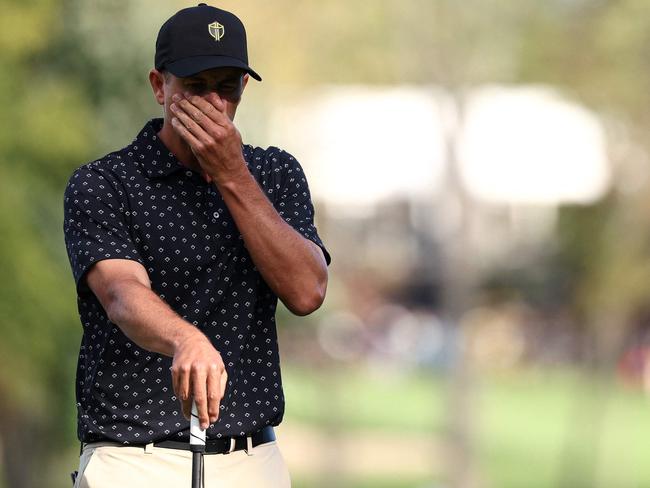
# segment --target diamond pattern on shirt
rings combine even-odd
[[[171,358],[144,350],[128,339],[109,317],[84,280],[92,264],[105,259],[126,259],[136,261],[147,269],[153,290],[183,318],[202,330],[221,354],[229,376],[218,421],[207,430],[208,437],[240,435],[282,422],[284,404],[275,319],[277,299],[256,269],[226,204],[215,185],[207,184],[199,174],[184,167],[156,136],[162,125],[162,118],[149,121],[130,145],[76,169],[71,176],[64,194],[64,230],[66,247],[77,288],[77,303],[83,331],[77,370],[78,435],[81,441],[113,440],[124,443],[144,443],[164,439],[188,440],[188,423],[182,415],[171,384]],[[243,153],[249,169],[278,212],[298,233],[318,244],[330,264],[331,259],[318,234],[308,184],[300,164],[291,155],[275,147],[262,148],[243,145]]]

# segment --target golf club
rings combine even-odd
[[[196,402],[193,400],[192,405],[190,425],[190,449],[192,453],[192,488],[201,488],[204,486],[203,473],[203,454],[205,451],[205,447],[206,431],[201,429]]]

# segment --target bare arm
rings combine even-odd
[[[282,219],[248,170],[244,171],[239,177],[219,186],[220,191],[241,233],[250,254],[260,273],[269,286],[292,312],[298,315],[306,315],[317,309],[324,300],[327,284],[327,268],[322,250],[314,243],[301,235]]]
[[[219,189],[242,235],[252,259],[267,284],[293,313],[305,316],[317,309],[324,300],[328,278],[327,267],[322,250],[314,243],[301,235],[282,219],[248,170],[241,149],[241,137],[237,129],[224,111],[224,101],[212,92],[204,98],[196,96],[182,98],[176,93],[171,109],[176,117],[172,121],[173,127],[191,148],[203,170]]]
[[[146,269],[136,261],[117,259],[98,261],[87,273],[87,283],[102,305],[111,321],[117,325],[128,338],[144,349],[173,357],[172,376],[174,391],[181,402],[184,415],[189,418],[192,399],[196,401],[201,423],[204,429],[218,418],[220,401],[224,394],[227,380],[227,374],[220,354],[201,331],[181,318],[152,290]]]

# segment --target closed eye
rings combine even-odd
[[[226,91],[226,92],[230,91],[234,91],[238,89],[239,88],[239,84],[231,83],[226,83],[218,85],[217,90],[220,91]]]
[[[186,83],[185,86],[188,90],[194,93],[198,93],[203,91],[207,88],[206,87],[205,83],[197,82],[193,82],[189,83]]]
[[[208,84],[208,81],[201,79],[190,79],[185,81],[184,84],[185,88],[193,94],[202,96],[209,91],[213,91],[217,93],[221,96],[230,100],[234,100],[240,97],[242,89],[242,82],[243,76],[237,76],[224,79],[214,84]]]

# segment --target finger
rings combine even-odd
[[[170,106],[174,113],[188,130],[199,140],[203,141],[206,145],[215,140],[219,140],[228,135],[228,130],[232,128],[232,123],[226,116],[215,116],[217,122],[201,111],[201,109],[191,104],[186,100]],[[213,106],[212,111],[217,113]]]
[[[199,147],[203,145],[183,124],[178,118],[174,117],[171,122],[173,127],[176,131],[190,146],[195,147]]]
[[[204,128],[208,129],[209,122],[213,122],[221,126],[226,126],[231,122],[225,111],[225,105],[221,99],[214,93],[210,93],[206,97],[190,96],[186,95],[187,99],[180,102],[181,106],[187,111],[197,110],[205,117],[197,119],[198,124],[205,124]]]
[[[175,382],[175,391],[178,399],[181,405],[182,412],[185,418],[189,420],[190,418],[191,399],[189,393],[189,374],[184,374],[182,370],[179,370]]]
[[[201,125],[200,125],[190,116],[188,111],[184,110],[179,104],[172,104],[170,107],[174,115],[195,139],[201,143],[206,144],[210,141],[211,137],[204,129]],[[207,119],[202,113],[198,118],[202,117]]]
[[[224,99],[219,96],[216,92],[209,92],[204,96],[200,96],[192,95],[188,92],[184,93],[185,98],[193,104],[197,106],[203,106],[200,108],[207,108],[211,107],[221,114],[225,115],[226,103]]]
[[[228,125],[220,125],[201,112],[195,107],[187,108],[187,105],[172,104],[172,110],[174,110],[177,117],[190,134],[194,136],[197,141],[201,142],[204,146],[208,146],[216,140],[221,140],[229,134],[228,130],[233,128],[232,124]],[[195,144],[194,148],[199,148]]]
[[[215,363],[210,369],[207,380],[208,411],[210,422],[213,423],[217,421],[219,413],[219,407],[222,396],[221,392],[220,379],[221,375],[218,367]]]
[[[225,395],[225,391],[227,384],[228,375],[226,369],[225,371],[225,367],[221,375],[220,388],[221,386],[221,397],[223,398]]]
[[[205,370],[201,368],[193,368],[192,381],[192,397],[197,406],[197,410],[201,428],[204,430],[208,428],[209,424],[209,420],[207,400],[207,388],[206,384],[207,378],[207,374]]]
[[[183,415],[188,421],[191,420],[191,419],[192,398],[189,398],[185,400],[181,400],[181,406]]]
[[[180,391],[179,374],[178,370],[176,368],[172,367],[171,369],[172,383],[174,395],[179,399],[180,399]]]
[[[172,109],[179,109],[186,113],[190,118],[200,125],[206,122],[211,121],[208,116],[204,112],[204,107],[191,102],[189,99],[179,99],[172,105]],[[197,101],[201,99],[198,97],[194,97]]]
[[[177,388],[176,386],[177,395],[181,401],[188,400],[190,397],[190,384],[189,367],[185,367],[181,366],[178,370],[177,375]]]

